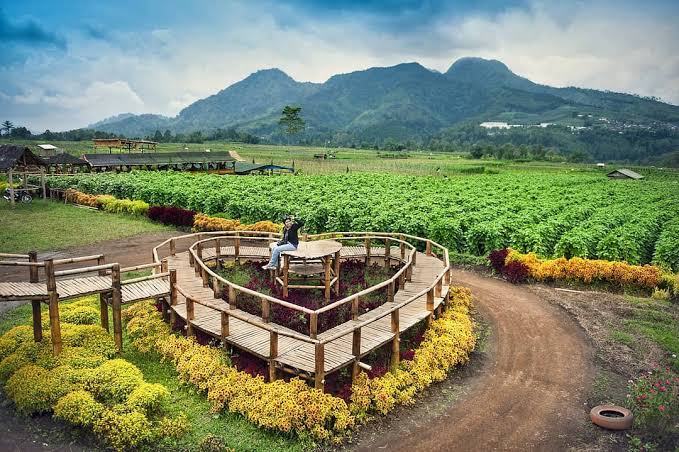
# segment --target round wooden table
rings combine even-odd
[[[300,241],[297,249],[293,251],[285,251],[281,253],[283,260],[282,267],[275,280],[283,287],[283,296],[287,297],[289,288],[302,289],[324,289],[325,300],[329,301],[332,287],[334,287],[336,296],[339,294],[340,266],[340,252],[342,244],[334,240]],[[290,279],[299,279],[289,276],[293,274],[306,278],[313,275],[322,275],[320,285],[290,284]],[[274,247],[276,243],[270,243],[270,250]]]

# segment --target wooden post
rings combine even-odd
[[[313,312],[308,315],[310,315],[309,322],[310,338],[312,339],[316,339],[317,337],[318,315],[316,312]]]
[[[385,258],[384,267],[389,269],[390,265],[390,256],[391,250],[390,239],[386,237],[385,242]]]
[[[418,253],[416,249],[412,256],[412,265],[415,266],[417,261],[417,255]]]
[[[234,240],[234,258],[235,262],[240,262],[240,241],[241,243],[240,237],[238,232],[237,231]]]
[[[112,284],[113,288],[112,295],[112,309],[113,319],[114,339],[118,353],[122,353],[122,329],[121,306],[122,300],[121,283],[120,264],[114,264],[112,270]]]
[[[324,391],[324,378],[325,374],[324,369],[324,344],[318,342],[315,346],[315,388]]]
[[[110,332],[109,322],[109,318],[108,305],[106,301],[103,293],[99,293],[100,307],[100,320],[102,328],[106,329],[107,332]]]
[[[168,262],[165,258],[164,260],[161,260],[160,271],[162,273],[164,273],[168,271]],[[156,267],[153,268],[153,272],[155,275],[156,269]]]
[[[429,313],[430,313],[427,318],[427,325],[430,326],[433,320],[434,302],[434,289],[432,288],[427,292],[426,299],[426,308]]]
[[[105,256],[103,255],[98,258],[97,259],[97,265],[104,265],[105,263]],[[99,276],[106,276],[106,270],[104,269],[102,269],[98,271]]]
[[[288,296],[289,271],[289,255],[285,254],[281,257],[283,257],[283,269],[282,273],[283,281],[283,292],[282,294],[284,298]]]
[[[303,241],[306,241],[304,242],[308,241],[308,233],[305,232],[303,235]]]
[[[262,321],[265,323],[269,323],[270,315],[270,301],[267,299],[262,298],[261,301],[262,317]]]
[[[276,380],[276,374],[275,359],[278,355],[278,333],[271,330],[270,335],[270,340],[269,363],[268,361],[269,369],[269,382],[272,382]]]
[[[226,337],[228,337],[230,333],[229,328],[229,315],[227,311],[222,311],[221,314],[221,335],[224,347],[225,345],[226,347]]]
[[[41,182],[42,194],[43,200],[47,200],[47,195],[45,179],[45,169],[41,167],[40,170],[40,176]]]
[[[370,265],[371,249],[371,240],[369,236],[365,238],[365,245],[366,253],[365,264],[366,266]]]
[[[387,302],[393,302],[394,300],[395,287],[395,283],[393,280],[388,284],[387,289]]]
[[[428,240],[426,242],[426,254],[427,256],[431,256],[432,254],[432,247],[431,242],[432,241]]]
[[[399,288],[400,289],[404,289],[405,285],[405,272],[402,272],[399,276],[398,280]]]
[[[170,295],[170,327],[172,328],[176,322],[176,313],[172,306],[176,306],[178,301],[178,295],[176,285],[177,280],[176,269],[171,269],[169,273]]]
[[[15,201],[14,197],[15,195],[13,185],[13,170],[14,169],[10,168],[8,174],[8,184],[10,199],[10,204],[11,208],[15,208]]]
[[[394,371],[398,367],[400,360],[400,337],[399,314],[399,308],[391,312],[391,330],[394,335],[392,342],[391,365],[391,370]]]
[[[54,268],[53,259],[45,259],[45,269],[47,284],[47,288],[49,296],[49,307],[50,325],[53,354],[55,356],[61,354],[62,346],[59,315],[58,302],[59,299],[56,284],[56,278],[54,274]]]
[[[192,253],[190,251],[189,254],[189,265],[192,267],[196,266],[195,265],[195,261]]]
[[[41,306],[41,301],[37,300],[31,300],[32,308],[33,333],[35,342],[40,342],[42,339],[42,329]],[[33,265],[29,267],[29,279],[31,283],[39,283],[38,267]],[[32,251],[28,253],[30,263],[37,263],[37,251]]]
[[[194,301],[191,297],[186,297],[186,311],[187,333],[188,337],[194,336],[194,330],[191,322],[195,317],[195,310]]]
[[[412,278],[412,269],[413,265],[411,262],[406,269],[405,274],[406,281],[411,282]]]
[[[352,382],[355,382],[356,378],[357,378],[360,371],[359,362],[360,362],[361,346],[361,328],[357,328],[353,330],[352,339],[352,355],[354,355],[354,360],[352,366]]]
[[[176,245],[175,240],[176,239],[172,238],[169,243],[170,250],[170,254],[171,256],[175,256],[176,254]]]
[[[209,276],[207,271],[202,265],[200,268],[201,280],[202,278],[203,287],[209,287]]]
[[[450,269],[446,271],[444,277],[444,283],[446,286],[450,285],[451,277],[451,271]]]
[[[324,278],[325,294],[324,292],[326,302],[329,302],[330,298],[331,290],[331,256],[329,255],[324,257]]]
[[[358,320],[359,312],[359,307],[360,301],[359,297],[355,297],[352,301],[351,310],[351,316],[354,321]]]
[[[196,247],[196,258],[199,262],[195,262],[194,268],[196,276],[200,275],[201,269],[202,268],[200,264],[200,262],[202,262],[202,243],[198,243]]]
[[[335,294],[338,298],[339,297],[340,289],[340,253],[339,251],[335,253],[334,258],[334,270],[335,276],[337,279],[335,283]]]
[[[213,297],[216,299],[221,298],[221,281],[217,278],[213,278],[212,282],[213,288]]]
[[[237,293],[234,287],[230,285],[229,284],[228,293],[228,300],[230,308],[231,309],[236,309],[237,301]]]
[[[435,286],[435,295],[436,297],[440,297],[442,292],[442,278],[439,278]]]
[[[403,235],[399,235],[399,240],[401,241],[400,246],[400,251],[401,261],[404,261],[405,259],[406,250],[405,243],[405,238]]]
[[[215,250],[216,268],[218,271],[222,269],[221,260],[221,239],[217,237],[215,245]]]

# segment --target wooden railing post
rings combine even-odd
[[[121,311],[122,297],[121,280],[120,265],[116,263],[113,265],[111,274],[112,278],[112,312],[113,320],[114,340],[118,353],[122,353],[122,322]]]
[[[202,243],[198,243],[196,247],[196,259],[201,262],[202,262]],[[195,273],[197,276],[200,275],[201,269],[202,267],[199,262],[195,262],[194,267]]]
[[[217,278],[216,277],[212,279],[213,291],[213,297],[216,299],[221,298],[221,291],[222,293],[221,286],[221,281]]]
[[[371,253],[371,239],[368,235],[365,239],[365,247],[366,251],[365,264],[366,266],[370,265]]]
[[[12,209],[15,208],[15,193],[13,185],[13,170],[11,167],[8,172],[8,186],[10,198],[10,205]]]
[[[288,296],[289,273],[289,263],[290,259],[289,255],[285,254],[281,257],[283,257],[283,268],[282,273],[283,285],[282,296],[287,299]]]
[[[432,245],[430,240],[427,240],[426,243],[426,254],[427,256],[431,256],[432,254]]]
[[[54,274],[54,268],[53,259],[45,259],[45,269],[48,293],[49,295],[49,311],[51,336],[53,351],[53,355],[56,356],[60,354],[62,349],[58,302],[59,299],[56,284],[56,278]]]
[[[394,335],[392,342],[391,365],[391,370],[394,371],[398,367],[400,360],[400,337],[399,314],[399,308],[391,312],[391,330]]]
[[[361,348],[361,328],[357,328],[353,330],[352,339],[352,355],[354,355],[354,360],[352,366],[352,382],[355,382],[360,370],[359,364],[360,360]]]
[[[334,270],[335,276],[337,279],[335,283],[335,295],[339,297],[340,289],[340,253],[339,251],[335,253],[334,258]]]
[[[230,285],[229,284],[228,293],[228,301],[230,309],[236,309],[237,303],[237,293],[234,287]]]
[[[400,289],[404,289],[405,285],[405,272],[402,272],[399,276],[398,280],[399,288]]]
[[[176,269],[171,269],[169,272],[170,298],[170,327],[173,328],[176,321],[176,315],[175,310],[172,308],[177,305],[178,299],[178,295],[176,286],[177,278]]]
[[[331,258],[329,255],[324,257],[324,287],[325,285],[324,294],[326,302],[330,301],[331,289]]]
[[[309,335],[311,339],[316,339],[317,337],[318,325],[318,315],[316,312],[312,312],[311,314],[310,312],[309,325],[309,331],[310,331]]]
[[[390,256],[391,250],[390,239],[386,237],[385,242],[385,258],[384,267],[389,269],[390,265]]]
[[[261,301],[262,317],[262,321],[265,323],[269,323],[270,319],[270,302],[268,299],[262,298]]]
[[[105,294],[101,293],[99,294],[100,310],[100,323],[102,327],[108,332],[110,333],[108,304],[105,297]]]
[[[236,232],[234,240],[234,259],[236,262],[240,262],[240,241],[241,243],[240,237],[238,232]]]
[[[352,301],[351,308],[351,317],[354,321],[358,320],[359,313],[359,309],[360,301],[359,297],[355,297]]]
[[[200,271],[203,287],[209,287],[209,275],[206,269],[201,265],[200,267]]]
[[[325,375],[324,368],[324,344],[318,342],[315,346],[315,388],[324,391],[324,379]]]
[[[42,339],[42,329],[41,306],[41,301],[37,300],[31,300],[32,308],[33,334],[35,342],[40,342]],[[31,283],[38,283],[39,281],[38,267],[32,264],[29,268],[29,279]],[[32,251],[28,253],[30,263],[37,263],[37,251]]]
[[[427,292],[426,299],[426,306],[427,312],[428,310],[430,314],[427,318],[427,324],[430,325],[433,319],[434,303],[434,288],[432,288]]]
[[[394,301],[395,287],[395,283],[393,280],[388,284],[387,289],[387,302],[391,302],[390,303]]]
[[[191,337],[195,334],[193,326],[192,321],[195,317],[195,311],[194,300],[190,297],[186,297],[186,314],[187,332],[187,336]]]
[[[405,277],[406,281],[411,282],[412,280],[412,268],[414,264],[415,263],[410,263],[406,269],[405,273]]]
[[[105,256],[103,255],[98,258],[97,259],[97,265],[104,265],[105,263]],[[105,270],[107,269],[102,269],[98,271],[99,276],[106,276],[107,271]]]
[[[171,256],[175,256],[176,254],[176,245],[175,240],[176,239],[172,238],[169,243],[170,253]]]
[[[215,256],[216,262],[215,267],[217,271],[221,270],[222,267],[221,262],[221,239],[217,238],[215,242]]]
[[[223,346],[226,346],[226,339],[229,335],[230,334],[229,327],[229,315],[227,311],[222,311],[221,314],[221,336],[223,344]]]
[[[439,278],[435,286],[435,295],[436,297],[440,297],[442,292],[443,278]]]
[[[444,279],[444,283],[446,286],[450,285],[451,277],[451,269],[449,269],[445,272]]]
[[[47,198],[46,184],[45,177],[45,169],[41,167],[40,170],[40,178],[42,193],[43,200],[46,200]]]
[[[400,253],[401,261],[404,261],[405,259],[406,249],[405,242],[405,238],[403,235],[399,235],[399,240],[401,241],[400,246]]]
[[[268,367],[269,373],[269,382],[272,382],[276,380],[276,373],[275,360],[278,355],[278,333],[271,330],[270,335],[270,346]]]

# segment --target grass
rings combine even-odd
[[[149,232],[171,231],[169,227],[152,222],[144,217],[110,214],[104,212],[79,208],[74,206],[52,201],[35,200],[32,204],[18,204],[14,210],[5,202],[0,203],[0,252],[13,253],[25,253],[31,250],[41,251],[62,249],[72,246],[82,246],[105,240],[123,238]]]
[[[635,342],[634,337],[630,334],[620,330],[613,330],[610,334],[612,339],[618,342],[626,345],[632,348]]]
[[[181,383],[172,363],[162,362],[158,353],[143,354],[133,350],[124,333],[124,351],[121,357],[134,364],[143,372],[145,381],[164,385],[171,392],[170,402],[166,408],[168,416],[175,417],[183,412],[187,417],[193,429],[180,439],[167,439],[162,441],[162,449],[179,450],[199,450],[198,446],[206,436],[212,435],[222,439],[227,446],[239,451],[299,451],[310,449],[313,445],[310,440],[303,441],[294,437],[261,429],[246,420],[243,416],[227,412],[215,413],[210,412],[211,405],[207,400],[205,395],[199,392],[191,385]],[[31,305],[27,304],[11,310],[0,316],[0,336],[13,327],[19,325],[31,325]],[[91,305],[98,309],[98,298],[93,295]],[[112,315],[108,320],[112,322]],[[87,435],[92,433],[82,432]]]

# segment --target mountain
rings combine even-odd
[[[430,70],[417,63],[408,63],[335,75],[322,84],[297,82],[279,69],[261,70],[213,95],[189,105],[173,118],[157,115],[120,115],[91,125],[92,129],[132,136],[151,136],[157,130],[170,130],[175,133],[235,128],[275,142],[285,140],[277,124],[284,105],[300,105],[308,128],[297,139],[316,143],[331,139],[341,144],[352,143],[382,143],[387,140],[427,142],[436,137],[453,136],[459,128],[490,121],[498,121],[528,126],[543,123],[551,123],[564,128],[558,133],[568,133],[579,128],[599,127],[608,131],[628,131],[637,127],[644,129],[665,128],[676,131],[679,127],[679,107],[633,95],[573,87],[559,88],[538,84],[516,74],[500,61],[469,57],[456,60],[444,74]],[[659,149],[669,153],[674,149]]]

